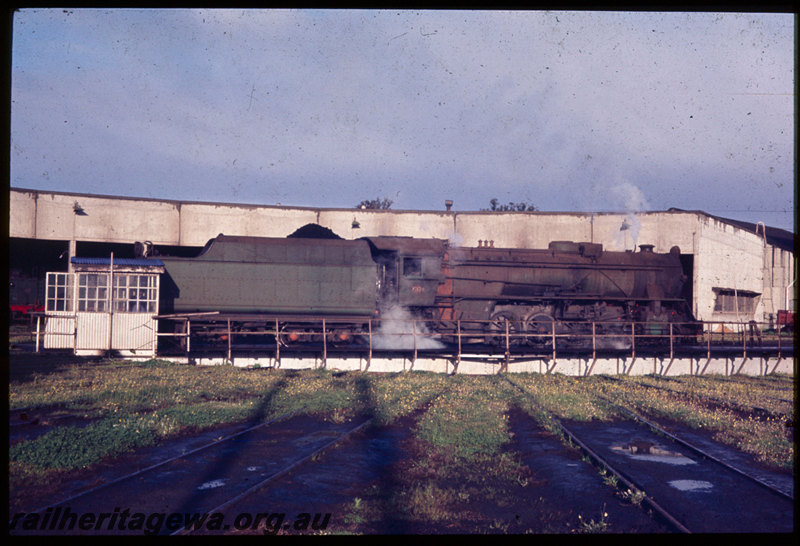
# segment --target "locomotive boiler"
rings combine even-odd
[[[573,345],[588,345],[592,333],[602,335],[634,333],[653,340],[671,333],[678,334],[689,332],[694,321],[684,291],[687,278],[683,271],[678,246],[664,254],[654,253],[652,245],[641,245],[639,253],[606,251],[600,244],[554,241],[547,249],[451,248],[443,262],[446,280],[439,293],[440,318],[445,321],[460,320],[479,324],[486,321],[485,329],[496,337],[510,330],[514,341],[550,346],[555,336],[571,340]]]
[[[637,335],[663,336],[694,322],[683,291],[686,279],[677,246],[664,254],[653,252],[653,246],[643,245],[638,252],[608,252],[600,244],[554,241],[545,249],[527,249],[451,246],[447,240],[404,237],[367,237],[357,240],[294,236],[283,238],[237,237],[219,235],[195,258],[158,256],[165,266],[160,305],[163,314],[215,314],[215,319],[277,321],[285,344],[300,339],[311,323],[323,319],[340,326],[329,329],[341,341],[352,341],[370,329],[369,320],[387,317],[393,310],[402,309],[444,340],[452,340],[455,332],[464,341],[499,343],[504,336],[515,343],[548,346],[556,336],[565,339],[590,333],[624,334],[634,327]]]

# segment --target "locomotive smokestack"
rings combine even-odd
[[[643,245],[639,245],[640,249],[641,252],[646,253],[652,253],[654,248],[654,245],[650,244],[641,244]]]
[[[450,211],[453,204],[453,201],[451,200],[447,200],[445,201],[446,211]]]

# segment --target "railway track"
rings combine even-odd
[[[55,502],[23,513],[23,517],[38,516],[36,529],[27,529],[21,516],[12,515],[9,524],[12,535],[34,530],[39,534],[84,534],[88,531],[105,534],[183,535],[206,531],[256,530],[260,524],[266,529],[277,513],[246,511],[253,507],[250,497],[305,465],[312,464],[325,452],[343,443],[376,422],[368,413],[343,422],[303,415],[287,414],[227,433],[173,454],[145,464],[140,468],[68,495]],[[444,393],[446,389],[423,403],[423,407]],[[89,521],[82,527],[80,517],[88,514]],[[238,506],[242,511],[233,515],[233,509]],[[325,514],[315,514],[314,523]],[[276,533],[285,527],[273,528]]]
[[[26,513],[40,515],[38,532],[60,534],[80,533],[90,530],[124,535],[126,531],[138,534],[178,534],[187,532],[202,519],[221,510],[305,463],[369,425],[372,420],[368,417],[345,423],[317,422],[309,417],[286,415],[215,439],[203,445],[148,465],[137,470]],[[183,516],[172,522],[157,517],[166,514]],[[11,519],[10,528],[22,530],[22,524]],[[146,515],[146,520],[135,521],[134,514]],[[82,527],[80,517],[87,514],[87,520]]]
[[[82,490],[33,511],[43,523],[36,534],[71,534],[60,527],[68,513],[75,514],[77,529],[68,531],[83,535],[88,531],[122,534],[174,534],[233,532],[256,532],[259,524],[278,533],[292,523],[272,511],[283,490],[296,494],[301,480],[296,471],[312,475],[319,470],[315,463],[320,455],[356,436],[373,422],[368,414],[344,423],[296,415],[285,415],[269,421],[242,428],[157,461],[142,464],[138,470]],[[568,440],[579,447],[607,479],[613,477],[620,492],[654,513],[666,526],[679,532],[792,532],[793,494],[724,461],[705,446],[697,445],[627,410],[614,405],[630,419],[607,424],[554,421]],[[359,481],[347,471],[342,471],[339,483],[343,490]],[[369,443],[367,450],[382,450],[382,456],[396,455],[392,443],[379,447]],[[92,514],[94,527],[80,528],[78,515]],[[504,374],[505,380],[524,395],[532,396]],[[316,506],[301,494],[303,512]],[[130,526],[135,514],[147,515],[135,528]],[[311,521],[325,522],[325,514],[314,512]],[[342,458],[353,458],[352,450],[338,450]],[[22,535],[21,521],[13,522]]]
[[[606,400],[630,418],[600,426],[596,423],[563,422],[549,414],[526,390],[504,376],[507,381],[553,422],[568,441],[577,446],[604,473],[613,476],[612,482],[629,498],[634,498],[672,528],[681,533],[751,532],[793,532],[793,492],[769,483],[750,472],[731,465],[704,449],[667,431],[660,426]]]
[[[231,506],[235,505],[247,497],[270,483],[287,474],[296,468],[317,456],[332,446],[341,442],[352,435],[368,426],[372,419],[363,419],[354,426],[343,431],[332,439],[320,447],[296,460],[290,462],[232,497],[226,499],[222,502],[204,512],[209,514],[222,513]],[[176,535],[191,534],[195,529],[189,528],[185,526],[176,530],[171,534]],[[250,521],[248,527],[259,524]]]

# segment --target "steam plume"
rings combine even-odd
[[[641,222],[637,217],[635,213],[650,209],[650,207],[642,191],[636,186],[629,182],[623,182],[612,188],[610,193],[615,202],[615,206],[624,210],[627,214],[614,237],[614,246],[619,250],[634,250],[637,246],[639,233],[641,229]]]
[[[430,332],[426,329],[423,321],[419,320],[414,323],[414,318],[408,310],[399,306],[392,306],[382,312],[380,326],[373,336],[373,346],[378,349],[401,350],[426,349],[435,349],[444,347],[441,343],[430,336]]]

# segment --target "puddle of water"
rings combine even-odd
[[[204,483],[197,488],[198,490],[202,490],[215,488],[224,486],[226,480],[217,479],[219,480],[214,480]]]
[[[634,440],[626,444],[610,447],[614,451],[622,453],[633,459],[637,460],[662,463],[674,465],[685,465],[696,464],[696,462],[678,452],[670,451],[658,445],[648,441]]]
[[[696,462],[684,456],[670,456],[648,455],[631,455],[632,459],[652,462],[656,462],[674,465],[689,465],[696,464]]]
[[[710,492],[713,486],[710,482],[699,480],[674,480],[667,483],[672,487],[682,491],[689,491]]]

